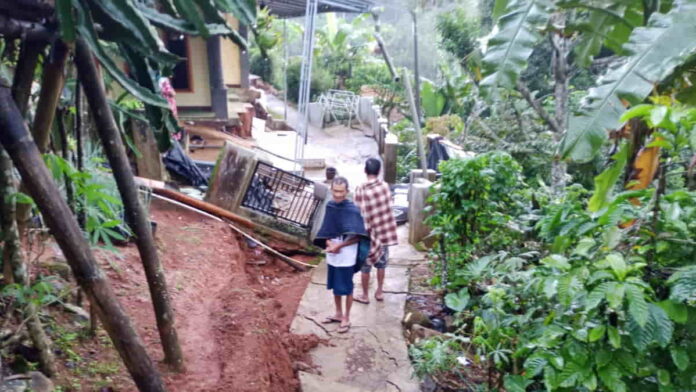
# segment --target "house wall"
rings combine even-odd
[[[199,37],[188,37],[188,46],[191,77],[191,92],[177,91],[176,99],[178,107],[211,107],[211,97],[209,77],[209,69],[206,44],[205,40]]]
[[[241,85],[241,72],[240,49],[231,39],[224,38],[221,42],[221,49],[222,57],[224,82],[226,86],[230,86],[237,87]],[[239,21],[230,15],[226,15],[227,22],[234,30],[239,30]]]

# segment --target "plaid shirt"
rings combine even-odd
[[[384,182],[378,179],[373,179],[357,187],[355,191],[354,199],[355,203],[359,206],[367,229],[370,235],[371,246],[367,261],[368,263],[373,264],[379,260],[382,256],[384,251],[384,247],[398,244],[396,228],[396,222],[392,210],[391,193],[388,185]]]

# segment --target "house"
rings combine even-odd
[[[249,86],[249,55],[229,39],[219,36],[213,36],[206,38],[169,33],[164,40],[169,51],[185,59],[176,66],[171,82],[176,92],[176,101],[180,120],[185,125],[200,125],[213,128],[244,137],[251,136],[251,123],[253,116],[253,105],[247,102],[247,94],[246,90]],[[241,24],[232,16],[228,14],[227,19],[230,26],[239,31],[243,38],[247,36],[247,27]]]

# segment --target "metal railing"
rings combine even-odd
[[[312,224],[313,217],[321,201],[314,193],[314,182],[285,171],[263,162],[258,162],[252,179],[246,191],[242,202],[242,206],[285,221],[308,230]]]

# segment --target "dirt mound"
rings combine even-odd
[[[310,278],[309,272],[299,273],[237,237],[227,225],[175,206],[156,201],[151,207],[151,218],[158,223],[156,241],[166,275],[187,370],[182,374],[168,373],[164,365],[160,364],[169,391],[191,392],[196,391],[252,391],[256,392],[297,391],[299,386],[295,371],[308,363],[307,352],[321,341],[315,336],[299,336],[289,333],[289,327]],[[99,258],[121,302],[131,317],[153,360],[161,362],[163,357],[146,282],[136,247],[131,244],[120,249],[120,255],[104,252]],[[111,376],[113,391],[136,391],[121,365],[120,374]],[[93,390],[95,386],[82,384],[84,390]],[[104,353],[104,357],[113,357],[113,353]]]

